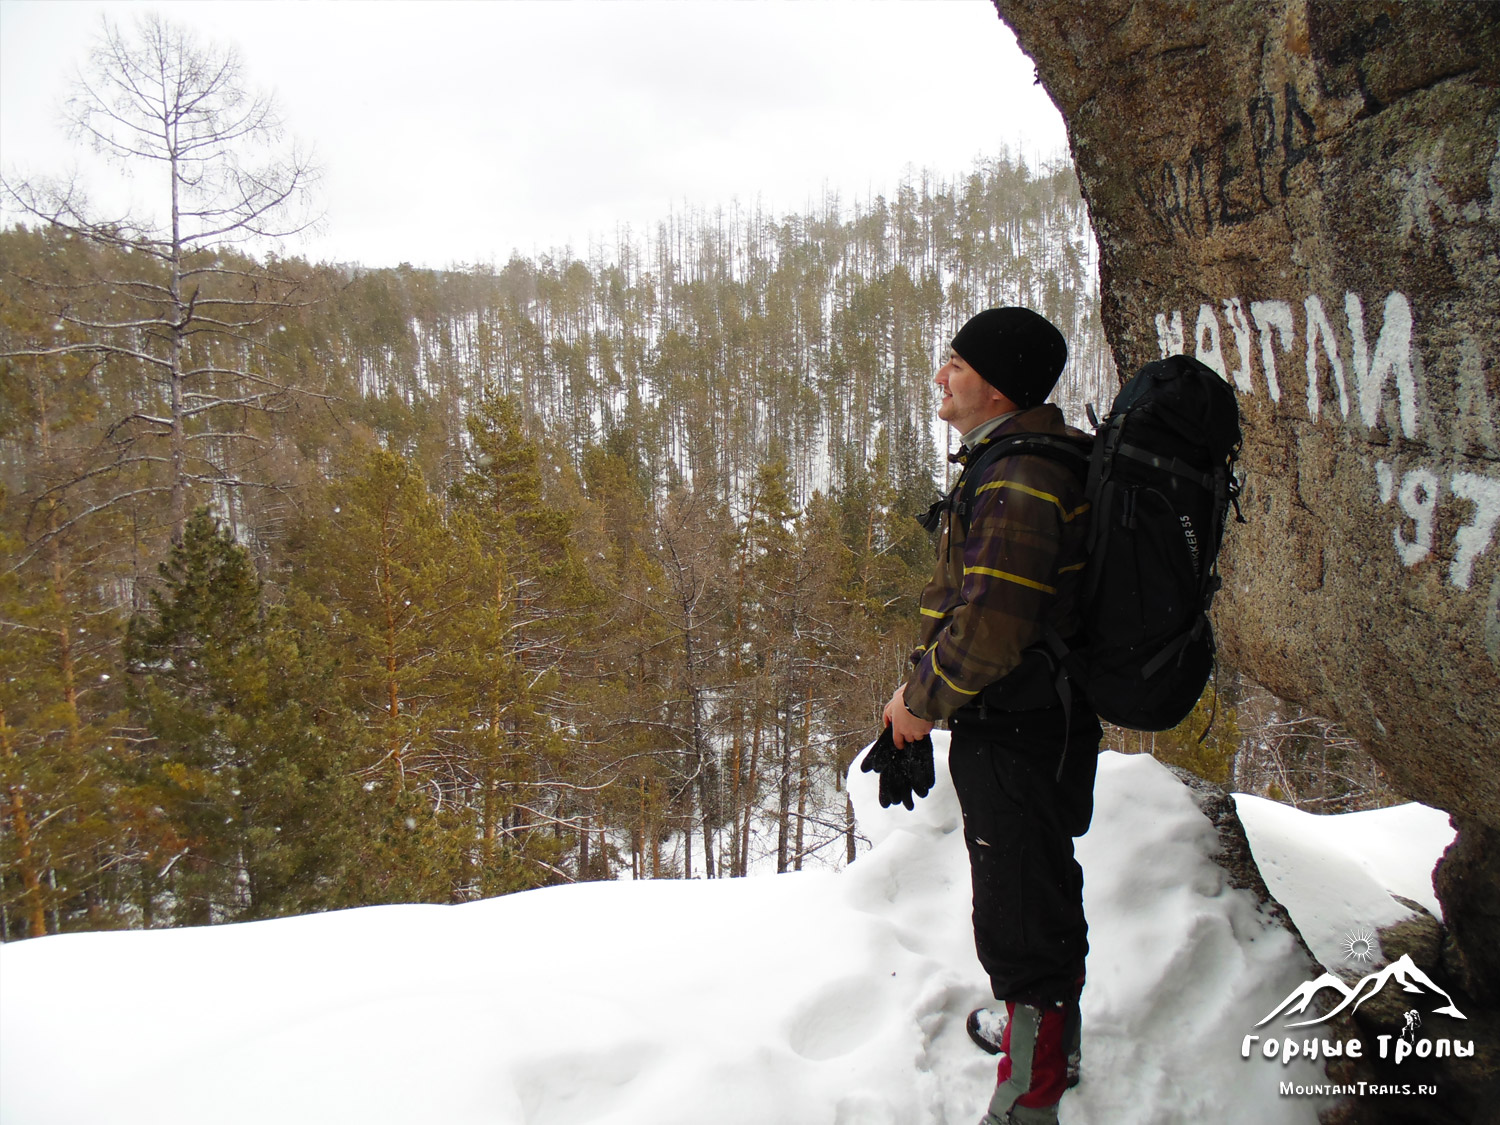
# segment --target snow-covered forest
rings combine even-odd
[[[846,860],[856,839],[838,780],[901,671],[931,547],[916,521],[947,475],[930,377],[953,329],[974,309],[1002,301],[1038,305],[1069,332],[1069,406],[1108,396],[1113,378],[1098,325],[1086,215],[1068,167],[1033,169],[1002,154],[951,180],[923,173],[888,200],[823,201],[813,214],[775,216],[737,210],[670,217],[648,238],[494,268],[369,270],[199,250],[181,264],[194,293],[186,332],[162,326],[166,265],[143,248],[51,227],[0,234],[3,343],[6,368],[0,480],[4,488],[4,682],[6,934],[227,920],[369,902],[451,901],[571,879],[735,874]],[[162,357],[180,345],[180,379]]]

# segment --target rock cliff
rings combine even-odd
[[[1500,4],[1413,2],[995,0],[1067,122],[1075,164],[1100,242],[1105,325],[1122,372],[1174,351],[1194,354],[1236,386],[1245,423],[1246,525],[1233,527],[1216,616],[1224,658],[1279,694],[1341,720],[1411,797],[1450,811],[1461,832],[1437,880],[1467,990],[1491,1006],[1500,1003],[1500,850],[1500,742]]]

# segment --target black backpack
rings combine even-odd
[[[1216,651],[1208,613],[1221,582],[1216,563],[1231,502],[1241,523],[1234,465],[1242,441],[1235,393],[1224,379],[1194,358],[1178,355],[1147,364],[1123,387],[1092,440],[1019,433],[984,448],[948,501],[966,531],[973,494],[984,468],[998,458],[1022,453],[1044,455],[1071,465],[1084,482],[1092,516],[1080,606],[1083,629],[1073,648],[1051,629],[1044,644],[1058,672],[1055,686],[1066,708],[1076,687],[1103,721],[1135,730],[1160,731],[1174,727],[1192,711],[1210,676]]]

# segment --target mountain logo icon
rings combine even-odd
[[[1314,1000],[1327,989],[1337,994],[1341,1000],[1324,1015],[1283,1024],[1289,1028],[1306,1026],[1325,1022],[1346,1011],[1353,1012],[1366,1000],[1375,995],[1393,981],[1401,987],[1409,1004],[1415,1007],[1417,997],[1426,996],[1444,1001],[1441,1005],[1429,1009],[1430,1013],[1465,1019],[1448,993],[1429,978],[1406,954],[1393,963],[1366,975],[1351,987],[1327,971],[1316,979],[1298,986],[1274,1009],[1255,1026],[1261,1027],[1279,1016],[1298,1016],[1306,1013]]]

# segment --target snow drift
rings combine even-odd
[[[595,883],[540,890],[461,906],[390,906],[203,929],[68,935],[27,941],[0,949],[0,1118],[9,1125],[152,1125],[441,1122],[445,1125],[910,1125],[977,1121],[994,1083],[994,1062],[967,1042],[964,1015],[989,997],[970,934],[968,873],[956,799],[945,771],[946,735],[936,732],[939,785],[914,811],[879,809],[873,776],[850,771],[851,795],[872,848],[847,870],[728,881]],[[1063,1123],[1314,1122],[1317,1102],[1277,1097],[1278,1081],[1318,1081],[1314,1067],[1240,1059],[1240,1038],[1315,968],[1211,860],[1216,834],[1177,779],[1149,757],[1102,755],[1094,827],[1079,843],[1092,933],[1084,1016],[1084,1083],[1063,1098]]]

